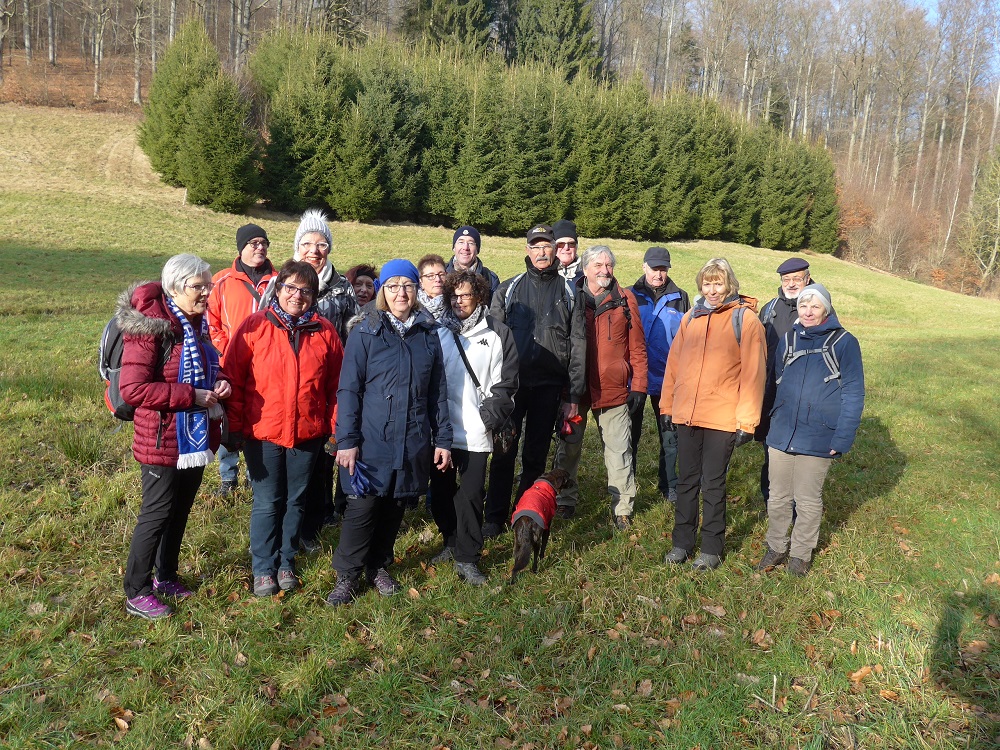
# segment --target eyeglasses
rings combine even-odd
[[[304,250],[310,250],[315,249],[321,252],[324,252],[330,249],[330,244],[325,242],[320,242],[316,243],[310,242],[301,242],[298,247]]]
[[[184,286],[185,288],[195,290],[199,294],[207,292],[211,292],[215,285],[213,282],[207,282],[209,283],[191,284],[185,284]]]
[[[463,301],[467,301],[471,299],[475,296],[473,293],[456,293],[452,295],[455,300]]]
[[[803,284],[806,280],[806,276],[783,276],[780,281],[782,285],[797,284]]]
[[[304,298],[310,298],[314,296],[313,290],[306,288],[299,287],[285,283],[284,283],[279,286],[286,291],[291,296],[299,295]]]
[[[384,288],[388,294],[396,294],[400,291],[403,291],[406,295],[415,294],[416,286],[412,284],[407,284],[391,283],[384,285]]]
[[[446,272],[432,272],[430,273],[422,274],[421,277],[422,278],[430,280],[435,279],[442,279],[446,277]]]
[[[265,249],[269,247],[269,241],[265,239],[253,239],[246,243],[256,249],[265,248]]]
[[[548,252],[553,250],[553,245],[546,243],[542,244],[529,245],[529,249],[536,251]]]
[[[578,244],[576,241],[569,241],[565,242],[557,242],[555,246],[557,250],[562,249],[572,248],[573,249],[577,248]]]

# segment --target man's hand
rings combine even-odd
[[[641,392],[630,391],[627,396],[627,400],[626,402],[629,413],[632,414],[641,413],[644,408],[646,398],[646,394]]]
[[[434,455],[434,466],[440,471],[445,471],[451,464],[451,451],[443,448],[435,448]]]
[[[338,449],[336,455],[336,463],[341,467],[347,469],[350,475],[353,476],[355,472],[355,465],[357,461],[359,453],[359,448],[355,447],[348,449]]]

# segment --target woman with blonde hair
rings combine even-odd
[[[727,259],[718,258],[708,261],[698,273],[695,281],[700,292],[692,309],[683,318],[668,355],[660,402],[661,430],[677,430],[678,460],[677,500],[671,552],[666,555],[666,563],[681,564],[693,555],[699,518],[699,493],[703,499],[701,552],[693,562],[694,570],[704,571],[716,568],[722,563],[726,525],[726,476],[733,449],[750,441],[760,418],[764,387],[766,354],[763,327],[755,315],[757,299],[739,295],[739,283]]]

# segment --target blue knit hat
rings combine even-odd
[[[470,237],[476,242],[477,250],[481,249],[481,237],[479,232],[475,227],[469,226],[461,226],[454,232],[452,243],[452,248],[461,236],[466,236]]]
[[[416,284],[419,284],[419,274],[417,268],[411,261],[404,259],[394,259],[383,264],[379,276],[379,282],[382,286],[390,279],[398,276],[408,278]]]

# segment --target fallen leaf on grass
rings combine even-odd
[[[879,694],[883,699],[894,702],[899,700],[899,694],[895,691],[888,689],[880,689]]]
[[[123,719],[119,717],[114,717],[114,722],[118,729],[123,732],[127,732],[129,729],[129,723]]]
[[[611,707],[616,711],[626,713],[631,713],[631,708],[626,704],[615,704]]]
[[[637,687],[636,692],[639,695],[643,697],[647,697],[651,696],[652,692],[652,682],[649,678],[641,681]]]
[[[720,618],[724,617],[727,613],[724,607],[717,605],[705,605],[701,608],[705,611],[715,616]]]
[[[410,587],[407,592],[407,594],[410,598],[415,600],[420,598],[420,594],[418,590],[414,587]]]
[[[849,679],[856,684],[858,684],[866,677],[872,673],[872,666],[865,665],[856,671],[848,674]]]
[[[542,640],[542,646],[545,647],[552,646],[562,638],[564,634],[564,628],[560,627],[549,632]]]
[[[682,617],[682,625],[699,625],[704,623],[706,618],[704,616],[697,613],[691,613]]]
[[[591,662],[594,658],[598,650],[595,644],[588,649],[587,654],[587,660]]]
[[[39,602],[33,602],[26,607],[27,614],[33,616],[37,615],[42,614],[46,611],[46,607],[43,603]]]
[[[994,572],[988,576],[984,579],[984,583],[988,584],[992,584],[1000,586],[1000,573]]]
[[[853,640],[850,646],[850,653],[855,656],[858,652],[858,645],[857,640]]]
[[[282,744],[280,738],[276,738],[272,743],[269,748],[269,750],[280,750]]]
[[[766,631],[764,628],[760,628],[751,635],[751,642],[763,650],[769,650],[773,643],[771,636]]]
[[[241,667],[246,666],[249,660],[247,656],[243,653],[239,652],[236,657],[234,661],[234,666]]]
[[[991,613],[987,618],[987,624],[992,628],[996,629],[1000,629],[1000,618],[997,617],[997,615]]]
[[[197,746],[199,750],[212,750],[212,745],[210,741],[205,737],[201,737],[198,741]]]
[[[614,640],[618,640],[621,634],[617,630],[609,629],[605,632],[609,639]]]
[[[976,655],[981,654],[988,649],[988,642],[981,640],[971,640],[966,646],[964,650],[966,654],[972,654]]]
[[[743,673],[737,673],[735,676],[736,681],[745,684],[756,684],[760,682],[760,678],[755,676],[751,676]]]

